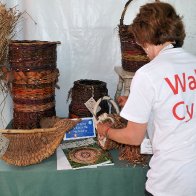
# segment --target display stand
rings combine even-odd
[[[135,72],[130,72],[123,70],[124,69],[120,66],[115,66],[117,67],[114,67],[115,72],[118,74],[119,78],[118,84],[117,85],[117,89],[115,95],[115,99],[116,101],[117,97],[121,95],[123,88],[124,90],[124,94],[122,95],[127,96],[128,96],[130,92],[130,85],[133,78],[135,74]]]

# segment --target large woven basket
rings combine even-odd
[[[96,80],[84,79],[80,79],[82,80],[75,81],[74,84],[73,88],[71,89],[69,93],[69,97],[71,97],[71,102],[69,106],[69,116],[70,118],[87,117],[92,117],[92,114],[86,106],[85,103],[91,98],[92,98],[96,101],[100,98],[104,96],[108,95],[108,91],[106,83],[102,81]],[[101,109],[99,112],[99,114],[106,112],[108,112],[108,106],[107,101],[101,103]]]
[[[23,129],[22,130],[16,129],[0,129],[0,133],[2,133],[5,137],[9,139],[9,145],[5,153],[1,158],[3,160],[9,164],[15,165],[18,166],[25,166],[29,165],[36,164],[47,158],[53,154],[59,145],[63,138],[65,133],[75,126],[80,120],[61,119],[56,122],[51,128],[44,128],[27,130]],[[52,119],[48,119],[49,123]]]
[[[118,27],[119,27],[119,34],[121,46],[122,64],[122,66],[125,71],[134,72],[135,72],[141,67],[145,64],[149,62],[149,60],[145,52],[136,42],[132,33],[131,34],[130,25],[124,25],[124,18],[126,11],[132,0],[129,0],[125,5],[124,9],[121,15],[120,23]]]
[[[41,118],[54,116],[56,115],[55,106],[55,88],[58,81],[59,71],[56,67],[57,54],[56,49],[56,45],[61,42],[54,42],[34,40],[13,40],[9,45],[9,54],[10,72],[12,75],[12,85],[11,92],[13,100],[13,128],[20,129],[30,129],[39,128],[39,122]]]
[[[119,110],[117,105],[114,100],[113,100],[109,97],[106,96],[98,100],[95,106],[94,111],[94,118],[95,122],[110,123],[112,128],[116,129],[120,129],[126,127],[127,125],[127,120],[126,120],[119,115]],[[149,159],[149,155],[140,154],[140,146],[128,145],[121,144],[114,141],[110,139],[106,138],[102,139],[98,136],[98,143],[102,149],[106,150],[119,149],[119,160],[125,160],[132,164],[141,164],[145,165],[148,163]],[[102,100],[106,100],[110,102],[108,103],[111,103],[115,111],[115,113],[109,114],[102,114],[101,116],[97,117],[96,114],[97,108],[99,104]]]

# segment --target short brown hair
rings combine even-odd
[[[181,47],[183,44],[185,36],[185,31],[184,26],[182,21],[182,17],[178,16],[175,10],[170,4],[161,2],[156,2],[154,3],[149,3],[143,6],[141,6],[140,11],[137,15],[135,19],[134,19],[130,29],[131,31],[134,35],[137,42],[143,46],[145,46],[146,43],[151,44],[158,45],[163,44],[168,41],[173,42],[175,47]]]

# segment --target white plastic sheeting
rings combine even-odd
[[[57,48],[57,65],[60,71],[59,84],[61,90],[56,90],[56,108],[58,116],[67,116],[69,103],[66,103],[68,92],[73,86],[73,82],[80,79],[93,79],[105,81],[111,97],[114,97],[118,80],[118,78],[114,71],[114,66],[121,66],[121,60],[120,43],[118,35],[118,26],[122,11],[127,0],[8,0],[4,2],[11,7],[17,5],[18,10],[26,12],[23,17],[17,28],[18,33],[14,39],[42,40],[47,41],[60,41],[61,43]],[[168,0],[172,5],[173,4],[181,15],[184,15],[184,20],[187,32],[187,36],[184,47],[188,50],[196,54],[195,46],[194,45],[196,38],[196,0]],[[132,4],[129,7],[125,16],[124,24],[130,24],[138,11],[140,6],[148,2],[152,2],[152,0],[133,0]],[[5,114],[8,122],[12,118],[10,115],[10,105],[8,101],[4,114]]]

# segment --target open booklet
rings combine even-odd
[[[103,150],[98,146],[96,141],[92,138],[88,138],[88,139],[79,140],[77,141],[67,142],[63,144],[60,145],[57,150],[57,170],[75,169],[88,168],[95,168],[98,166],[114,165],[113,164],[112,158],[109,152]]]

